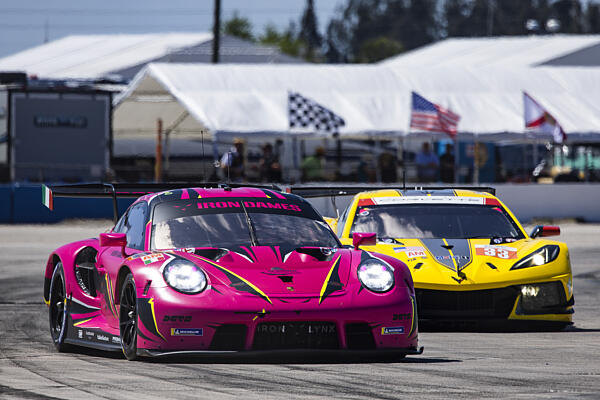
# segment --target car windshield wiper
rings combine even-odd
[[[256,232],[252,221],[243,202],[240,202],[245,215],[246,221],[248,225],[251,243],[252,246],[258,246],[258,242],[256,236]]]

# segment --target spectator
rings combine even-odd
[[[439,162],[438,158],[431,150],[429,142],[424,142],[422,146],[422,150],[416,156],[416,160],[417,170],[419,182],[435,182],[437,179],[437,177]]]
[[[397,181],[396,159],[394,155],[388,151],[384,151],[379,157],[378,162],[380,170],[381,176],[381,181],[384,183],[392,183]]]
[[[263,182],[281,182],[281,168],[278,157],[273,151],[273,146],[269,143],[267,143],[262,147],[263,153],[259,161],[259,166],[260,180]]]
[[[440,180],[445,183],[455,183],[455,165],[454,148],[452,144],[448,143],[445,147],[445,152],[440,158]]]
[[[302,162],[301,166],[302,172],[302,177],[303,181],[323,181],[323,166],[325,162],[325,150],[322,146],[317,147],[313,156],[306,157]]]
[[[245,176],[244,147],[244,143],[242,139],[234,138],[234,143],[229,152],[224,153],[221,159],[221,166],[225,179],[228,179],[234,182],[238,182],[243,181]]]

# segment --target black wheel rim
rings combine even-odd
[[[51,331],[54,341],[59,340],[58,339],[63,327],[65,306],[66,299],[63,280],[61,274],[55,274],[52,288],[50,298],[51,299],[50,310]]]
[[[121,340],[122,344],[125,349],[132,349],[136,343],[136,324],[137,318],[136,299],[135,288],[131,283],[127,283],[122,295],[120,303],[120,324]]]

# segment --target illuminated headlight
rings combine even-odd
[[[559,245],[547,245],[528,255],[515,263],[511,268],[511,270],[519,269],[543,265],[548,263],[554,260],[558,257],[560,250]]]
[[[361,283],[368,289],[372,291],[381,293],[390,290],[394,284],[393,268],[388,264],[378,260],[370,259],[361,264],[358,269],[358,277]]]
[[[191,294],[199,293],[205,289],[207,285],[207,280],[206,276],[198,266],[190,262],[181,260],[173,260],[164,268],[163,275],[165,280],[170,287],[182,293]]]
[[[530,285],[523,285],[521,288],[521,292],[522,296],[527,297],[534,297],[538,295],[540,289],[538,286]]]
[[[553,282],[548,282],[533,284],[521,285],[521,306],[523,311],[527,313],[549,313],[549,308],[563,306],[566,301],[564,293],[564,287],[560,281]]]

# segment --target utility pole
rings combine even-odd
[[[214,0],[214,10],[213,33],[213,46],[212,59],[212,63],[219,63],[220,29],[220,16],[221,0]]]

